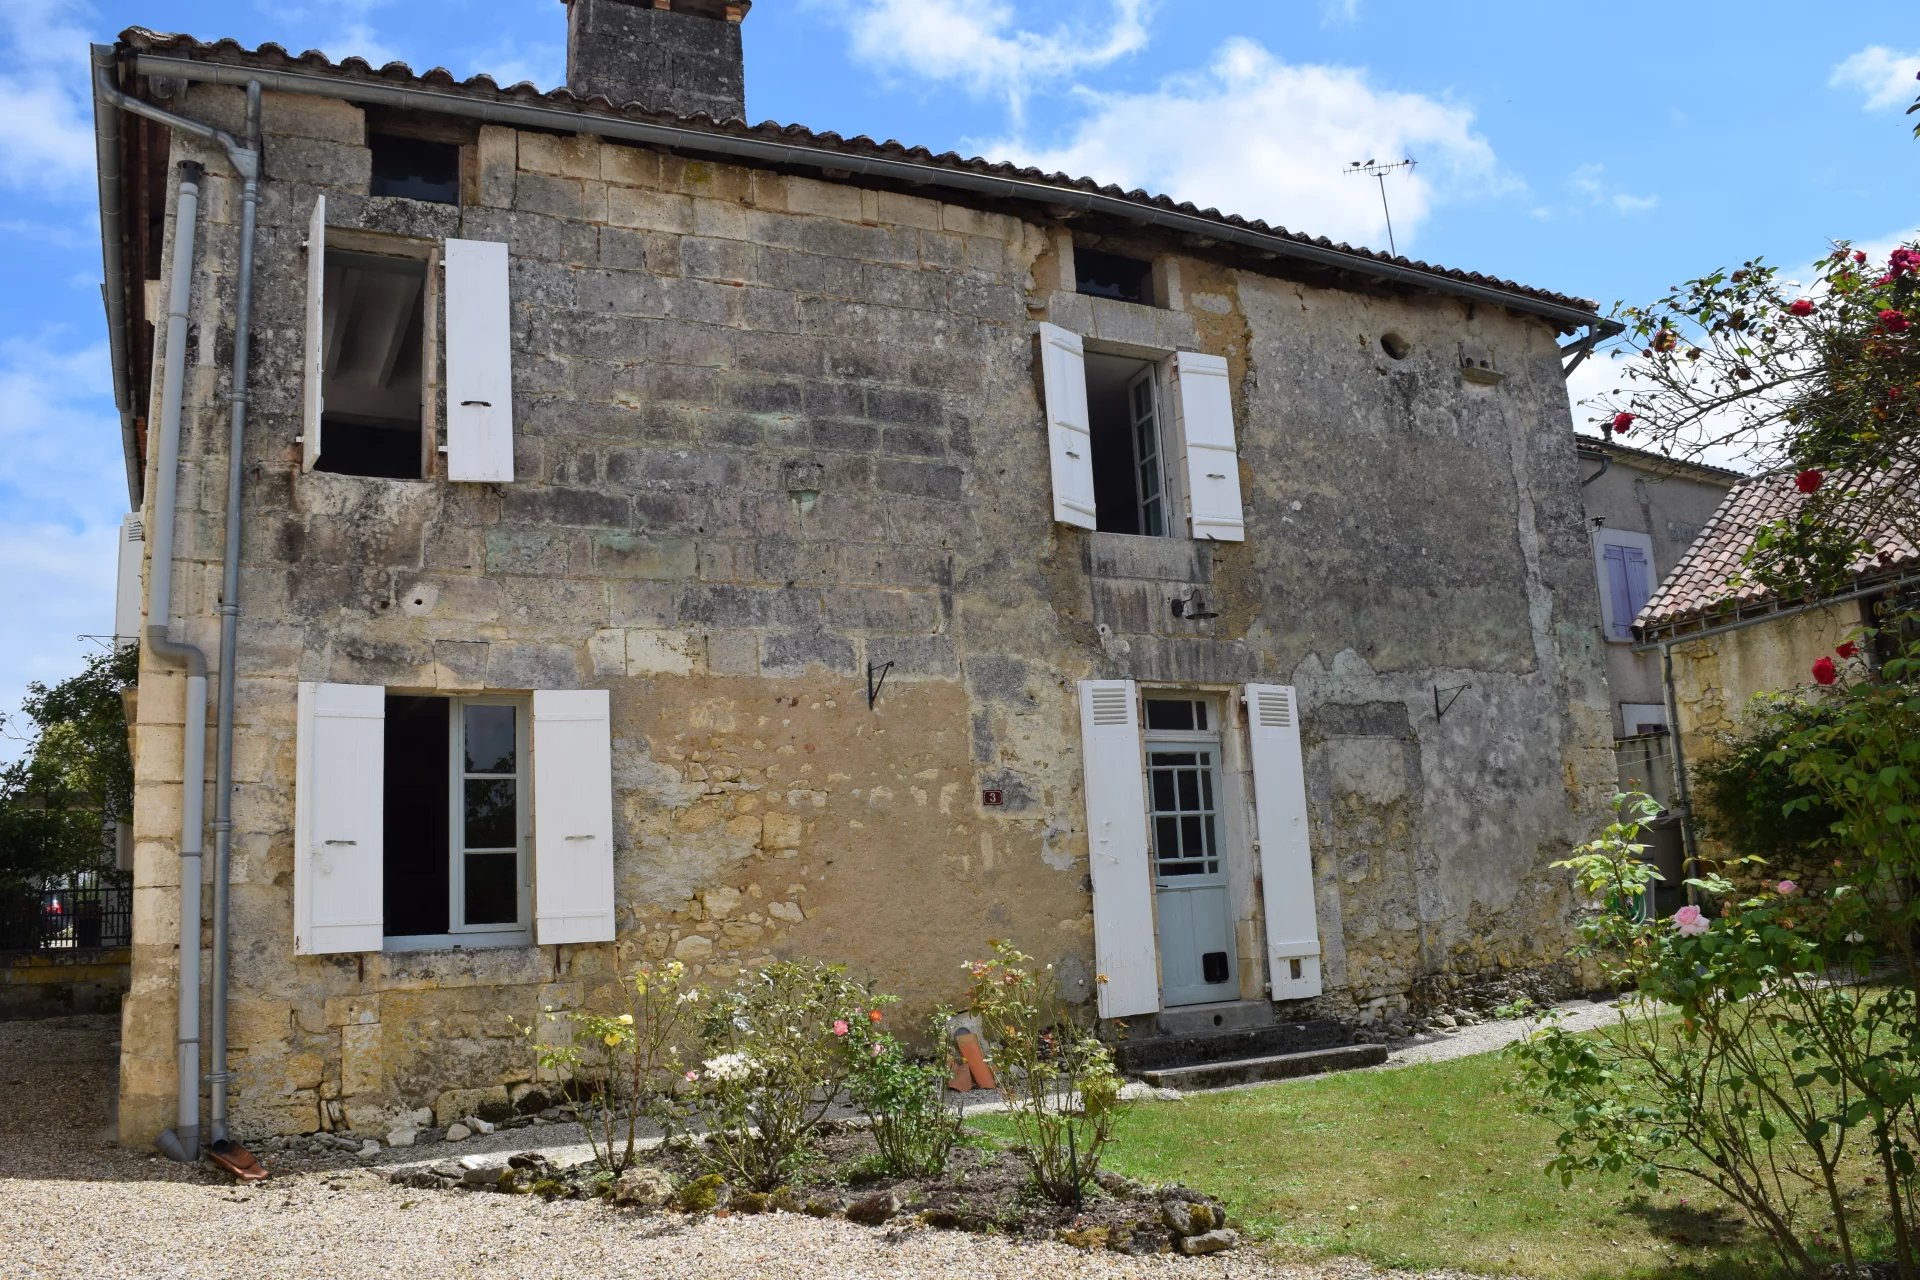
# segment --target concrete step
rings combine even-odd
[[[1150,1085],[1187,1091],[1204,1090],[1326,1073],[1380,1065],[1387,1061],[1388,1051],[1383,1044],[1356,1044],[1259,1057],[1219,1061],[1140,1072],[1141,1078]]]
[[[1121,1040],[1114,1046],[1116,1061],[1122,1071],[1129,1075],[1220,1061],[1279,1056],[1345,1045],[1352,1039],[1350,1028],[1330,1018],[1229,1031],[1208,1031],[1201,1034],[1151,1035]]]
[[[1163,1010],[1156,1017],[1157,1030],[1163,1035],[1179,1035],[1190,1036],[1255,1029],[1272,1026],[1275,1022],[1272,1003],[1265,1000],[1250,1000],[1211,1003]]]

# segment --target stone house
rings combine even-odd
[[[1722,737],[1739,729],[1743,711],[1756,695],[1810,686],[1812,665],[1865,627],[1880,625],[1885,607],[1897,601],[1910,608],[1920,587],[1920,549],[1915,546],[1912,520],[1895,519],[1901,505],[1889,499],[1863,537],[1875,547],[1848,567],[1848,584],[1817,600],[1787,600],[1757,581],[1742,579],[1747,557],[1761,529],[1799,513],[1806,501],[1792,474],[1776,473],[1746,479],[1731,490],[1691,548],[1666,576],[1634,621],[1635,648],[1669,670],[1667,695],[1677,712],[1674,737],[1681,782],[1689,766],[1715,755]],[[1906,509],[1920,509],[1920,487],[1909,478],[1901,487],[1911,500]],[[1890,646],[1863,654],[1862,661],[1875,661],[1892,653]]]
[[[960,962],[1002,936],[1053,965],[1070,996],[1137,1036],[1180,1009],[1213,1023],[1393,1014],[1422,983],[1557,964],[1572,902],[1551,860],[1586,833],[1612,783],[1608,704],[1562,362],[1604,328],[1587,301],[1371,252],[1089,181],[741,119],[743,2],[572,0],[566,91],[134,31],[96,50],[109,311],[141,549],[130,555],[144,619],[138,712],[134,979],[123,1017],[122,1137],[196,1139],[202,1039],[212,1067],[212,1124],[269,1132],[375,1126],[398,1109],[505,1104],[532,1069],[509,1018],[592,997],[627,965],[676,956],[713,981],[780,955],[834,959],[922,1008],[957,995]],[[211,896],[199,889],[202,801],[213,808]]]
[[[1592,468],[1581,481],[1600,603],[1602,641],[1614,717],[1613,730],[1620,788],[1647,792],[1667,807],[1667,815],[1655,823],[1648,837],[1667,880],[1656,888],[1655,908],[1666,913],[1684,903],[1680,865],[1684,857],[1684,840],[1677,808],[1665,680],[1660,655],[1637,645],[1633,626],[1636,616],[1700,534],[1741,474],[1701,463],[1673,459],[1608,438],[1579,435],[1575,445],[1582,464]]]

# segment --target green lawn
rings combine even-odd
[[[1391,1071],[1342,1074],[1134,1107],[1123,1120],[1106,1165],[1151,1182],[1179,1182],[1223,1198],[1240,1227],[1288,1257],[1357,1256],[1381,1265],[1453,1268],[1550,1280],[1624,1280],[1631,1277],[1754,1278],[1771,1274],[1774,1265],[1763,1239],[1709,1190],[1679,1184],[1648,1194],[1622,1178],[1578,1181],[1568,1190],[1542,1172],[1557,1130],[1522,1111],[1522,1099],[1502,1091],[1516,1070],[1495,1054]],[[1004,1123],[988,1123],[989,1132],[1005,1133]]]

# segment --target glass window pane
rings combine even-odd
[[[471,773],[512,773],[516,771],[516,740],[515,729],[516,707],[501,705],[469,705],[464,710],[465,748],[465,771]]]
[[[1197,701],[1193,703],[1196,728],[1203,731],[1209,729],[1207,704],[1203,701]]]
[[[515,849],[518,843],[516,792],[517,784],[511,779],[483,780],[468,779],[465,783],[464,806],[465,847],[469,849]]]
[[[517,873],[518,859],[514,853],[465,855],[464,922],[468,925],[509,925],[517,923],[519,918]]]
[[[1182,845],[1183,853],[1188,856],[1200,856],[1204,850],[1202,831],[1203,819],[1195,816],[1180,819],[1182,831]]]
[[[1174,779],[1171,773],[1163,770],[1156,770],[1152,772],[1153,794],[1153,806],[1155,810],[1166,811],[1175,807]]]
[[[1147,727],[1151,729],[1172,730],[1192,730],[1192,703],[1184,701],[1149,699],[1146,704]],[[1165,758],[1156,753],[1156,759]]]
[[[1179,776],[1179,806],[1181,810],[1190,812],[1200,809],[1199,777],[1197,772],[1190,770],[1183,770]]]
[[[1156,833],[1155,848],[1156,857],[1163,860],[1178,858],[1180,852],[1178,828],[1178,819],[1170,817],[1160,817],[1155,820]]]
[[[1212,772],[1209,768],[1200,774],[1202,808],[1210,812],[1215,808],[1214,803],[1212,785]]]

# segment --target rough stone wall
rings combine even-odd
[[[676,955],[713,980],[777,954],[837,959],[921,1006],[955,996],[959,961],[1001,936],[1054,963],[1074,995],[1088,994],[1093,947],[1074,681],[1119,675],[1227,693],[1250,678],[1301,686],[1329,1009],[1389,1006],[1433,969],[1486,970],[1558,959],[1569,899],[1547,862],[1585,831],[1611,773],[1594,600],[1554,337],[1543,324],[1443,300],[1390,300],[1309,288],[1188,258],[1169,258],[1174,310],[1100,303],[1066,291],[1054,229],[952,205],[576,139],[481,129],[461,210],[368,196],[361,113],[341,103],[269,97],[237,699],[232,1026],[237,1120],[255,1128],[365,1127],[402,1106],[459,1110],[524,1084],[532,1066],[507,1019],[592,995],[636,958]],[[295,683],[308,678],[424,691],[604,686],[613,692],[618,945],[295,958],[291,911]],[[298,458],[305,222],[322,190],[334,226],[508,241],[513,262],[517,482],[492,487],[301,473]],[[1225,353],[1236,393],[1249,541],[1219,546],[1088,534],[1053,525],[1032,322],[1045,317],[1123,346]],[[139,706],[134,992],[125,1017],[122,1136],[141,1141],[170,1121],[181,682],[146,657]],[[231,183],[210,181],[196,294],[177,567],[182,634],[212,649],[237,199]],[[1243,973],[1257,996],[1264,965],[1251,867],[1235,872]],[[1469,336],[1510,374],[1499,388],[1463,384],[1458,347]],[[1198,581],[1218,600],[1218,618],[1179,623],[1165,601]],[[195,88],[186,109],[223,123],[238,115],[237,93]],[[894,662],[880,706],[866,706],[866,666]],[[1387,328],[1412,342],[1404,361],[1381,352]],[[1469,686],[1438,720],[1433,688]],[[1005,790],[1004,808],[980,807],[983,786]]]
[[[1722,738],[1739,730],[1747,705],[1757,694],[1787,691],[1811,684],[1811,667],[1820,656],[1828,656],[1863,623],[1858,604],[1843,604],[1772,619],[1720,635],[1676,644],[1673,650],[1674,680],[1682,746],[1690,767],[1720,753]]]

